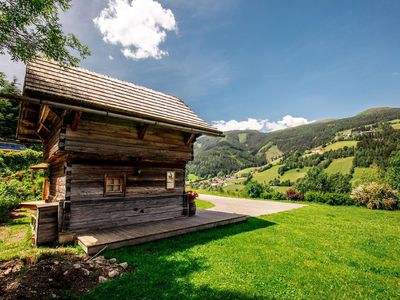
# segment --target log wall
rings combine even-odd
[[[192,145],[186,145],[186,137],[183,132],[168,130],[161,128],[153,127],[149,127],[144,135],[143,139],[139,139],[141,127],[133,124],[129,126],[97,121],[81,119],[79,123],[78,130],[73,131],[69,125],[66,130],[65,151],[69,152],[90,153],[95,153],[104,155],[139,157],[145,159],[184,161],[193,160]]]
[[[182,217],[185,213],[184,189],[185,185],[185,168],[187,161],[191,160],[193,156],[192,143],[187,143],[188,135],[182,132],[149,126],[143,133],[143,126],[134,123],[122,124],[108,120],[97,120],[82,118],[74,131],[68,123],[65,130],[65,138],[62,142],[64,148],[60,148],[68,155],[66,164],[67,168],[66,176],[65,203],[59,203],[63,211],[61,223],[62,232],[77,232],[92,229],[98,229]],[[118,196],[105,194],[105,175],[110,176],[122,176],[126,179],[125,183],[124,194]],[[175,171],[175,189],[166,189],[166,177],[167,171]]]

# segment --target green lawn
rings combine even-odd
[[[341,173],[345,175],[346,174],[350,174],[351,169],[353,161],[353,157],[346,157],[348,158],[344,158],[334,159],[332,162],[325,170],[326,173],[329,174]]]
[[[289,180],[294,183],[295,182],[299,179],[304,177],[310,168],[311,167],[303,167],[305,168],[297,169],[292,169],[285,172],[281,177],[281,181],[284,181]]]
[[[211,208],[215,206],[213,203],[203,200],[198,199],[194,201],[196,201],[196,208],[199,209],[207,209]]]
[[[275,166],[274,166],[269,169],[259,173],[255,173],[253,176],[253,179],[261,183],[267,183],[277,177],[278,177],[278,170],[281,165],[277,165]]]
[[[83,297],[85,299],[398,299],[400,282],[400,211],[376,211],[355,207],[339,207],[312,204],[301,209],[254,218],[243,223],[191,234],[133,247],[128,247],[105,252],[107,257],[116,257],[120,262],[125,261],[134,269],[132,273],[107,282]]]
[[[332,150],[336,150],[346,147],[344,146],[350,147],[354,147],[356,146],[358,142],[356,141],[339,141],[337,142],[336,142],[326,146],[323,150],[323,152],[326,152]]]
[[[25,210],[17,210],[13,217],[7,224],[0,224],[0,261],[18,257],[20,258],[33,257],[37,257],[45,253],[80,253],[81,249],[73,246],[59,247],[55,247],[51,248],[45,247],[32,248],[30,220],[30,212]]]

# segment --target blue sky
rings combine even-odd
[[[117,41],[103,41],[105,35],[93,21],[107,7],[109,0],[73,1],[73,8],[61,17],[66,31],[75,33],[92,50],[92,56],[82,62],[81,66],[92,70],[178,96],[186,102],[208,122],[235,120],[228,126],[259,128],[263,130],[285,127],[312,120],[350,116],[371,106],[400,106],[400,1],[337,0],[333,1],[235,0],[168,0],[160,1],[165,18],[169,9],[174,19],[160,29],[166,33],[165,40],[156,45],[158,50],[169,54],[156,58],[133,59],[123,55],[121,41],[126,42],[129,36]],[[0,61],[0,70],[23,78],[21,65],[11,67],[4,55]],[[126,17],[133,22],[136,13],[133,9]],[[118,39],[115,29],[107,28],[108,32]],[[302,118],[282,120],[287,115]],[[128,46],[131,52],[137,51],[136,46]],[[143,30],[133,33],[134,40]],[[149,12],[140,11],[138,17]],[[140,0],[146,2],[156,2],[152,0]],[[107,26],[114,26],[112,22]]]

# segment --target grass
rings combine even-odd
[[[399,130],[400,128],[400,123],[393,123],[395,124],[391,124],[391,125],[394,129]]]
[[[245,143],[247,140],[247,133],[240,133],[239,132],[238,137],[240,143]]]
[[[83,299],[395,299],[399,297],[400,274],[400,262],[398,258],[400,254],[400,211],[376,211],[355,207],[340,207],[312,204],[301,209],[250,219],[243,223],[186,235],[133,247],[127,247],[106,252],[107,257],[115,257],[120,262],[126,261],[134,269],[133,273],[108,281],[83,297]]]
[[[80,248],[71,246],[63,247],[44,247],[32,248],[30,221],[30,212],[26,210],[19,210],[7,224],[0,225],[0,260],[7,260],[13,258],[40,257],[39,256],[44,254],[73,253],[81,253],[82,251]]]
[[[267,183],[277,177],[278,177],[278,170],[281,165],[275,165],[269,169],[259,173],[255,173],[253,176],[253,180],[257,181],[261,183]]]
[[[275,145],[273,145],[265,152],[266,158],[268,162],[272,162],[273,160],[273,158],[278,157],[282,155],[282,151],[280,151],[278,147]]]
[[[363,183],[365,183],[373,181],[379,181],[379,171],[378,167],[374,166],[372,166],[368,168],[355,167],[353,176],[352,180],[352,184],[353,186],[357,186]]]
[[[198,199],[194,201],[196,201],[196,208],[198,209],[202,209],[202,210],[211,208],[215,206],[213,203],[203,200]]]
[[[325,170],[326,173],[329,174],[341,173],[345,175],[350,173],[353,161],[353,157],[346,157],[348,158],[344,158],[334,159],[332,162]]]
[[[299,179],[304,177],[310,168],[311,167],[303,167],[305,168],[297,169],[292,169],[285,172],[281,177],[281,181],[284,181],[289,180],[294,183],[295,182]]]
[[[251,173],[256,170],[260,168],[261,167],[248,167],[250,168],[246,168],[239,171],[234,174],[237,176],[241,176],[245,174]]]
[[[356,141],[339,141],[337,142],[336,142],[326,146],[323,150],[323,152],[326,152],[332,150],[336,150],[346,147],[344,146],[350,147],[354,147],[356,146],[358,142]]]
[[[197,175],[193,174],[188,174],[187,179],[189,182],[193,182],[198,180],[200,179]]]
[[[281,193],[286,194],[286,191],[291,188],[294,188],[290,186],[275,186],[274,189],[275,190]]]

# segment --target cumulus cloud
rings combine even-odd
[[[280,120],[271,122],[267,119],[258,119],[248,118],[248,120],[241,121],[233,120],[227,121],[221,120],[212,122],[213,126],[217,128],[222,131],[241,130],[248,130],[248,129],[261,131],[268,132],[297,126],[307,124],[313,122],[301,117],[294,117],[290,115],[286,115]]]
[[[177,31],[177,26],[174,15],[171,10],[163,8],[159,2],[152,0],[109,0],[108,4],[93,21],[102,34],[105,42],[110,44],[122,46],[121,51],[125,57],[135,60],[150,58],[161,59],[163,56],[168,55],[168,52],[160,49],[160,44],[165,41],[168,31]]]

